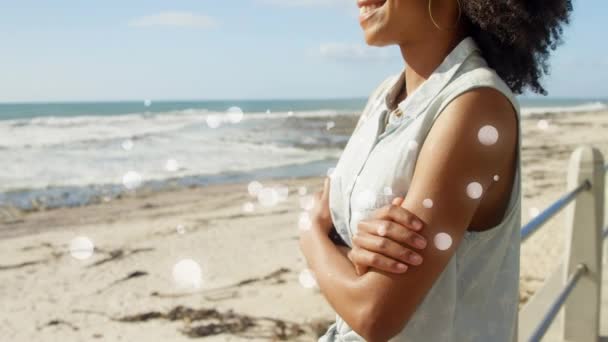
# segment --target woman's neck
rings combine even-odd
[[[400,45],[401,54],[406,65],[405,72],[405,86],[409,94],[413,93],[433,72],[443,61],[447,55],[451,52],[466,35],[462,30],[458,31],[447,36],[442,36],[435,39],[428,39],[413,43],[409,43]]]

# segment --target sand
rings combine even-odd
[[[86,340],[129,341],[184,340],[204,336],[210,341],[243,340],[314,340],[334,318],[334,313],[317,290],[304,288],[298,280],[305,263],[298,249],[297,236],[298,215],[300,211],[298,189],[303,186],[311,193],[321,188],[323,177],[265,180],[264,186],[285,185],[289,187],[289,198],[273,207],[264,207],[257,203],[253,212],[243,212],[243,204],[254,199],[247,193],[247,183],[217,185],[155,193],[128,195],[114,201],[75,208],[64,208],[23,213],[13,209],[0,211],[0,292],[4,314],[0,316],[0,337],[12,341],[81,341]],[[544,209],[565,191],[567,162],[571,152],[580,144],[591,144],[608,155],[608,112],[540,114],[523,120],[523,221],[528,222],[532,208]],[[521,269],[521,302],[525,302],[558,263],[564,250],[563,214],[559,214],[522,246]],[[174,264],[185,259],[192,259],[202,267],[202,282],[199,289],[178,289],[172,275]],[[70,241],[77,236],[86,236],[95,244],[93,256],[85,260],[74,259],[69,250]],[[538,120],[548,120],[548,129],[539,128]]]

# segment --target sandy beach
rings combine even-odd
[[[297,237],[302,187],[310,194],[322,187],[322,176],[261,180],[264,186],[288,186],[288,198],[271,207],[261,206],[248,192],[248,182],[213,185],[168,191],[130,194],[118,199],[80,207],[46,210],[22,211],[12,208],[0,208],[0,292],[4,314],[0,317],[0,333],[7,341],[162,341],[187,341],[194,337],[204,337],[210,341],[269,340],[313,341],[333,321],[334,313],[317,290],[303,287],[298,279],[306,266],[298,248]],[[608,111],[537,114],[526,116],[523,121],[523,222],[527,222],[538,210],[542,210],[565,192],[567,163],[571,153],[578,145],[589,144],[608,154]],[[563,212],[550,221],[547,226],[522,246],[520,302],[524,303],[559,262],[564,250]],[[202,282],[199,289],[183,289],[176,287],[172,270],[178,261],[191,259],[201,266]],[[88,237],[95,245],[93,256],[79,261],[70,254],[69,243],[77,236]],[[336,130],[355,126],[351,122],[337,122]],[[256,203],[253,212],[243,211],[246,202]]]

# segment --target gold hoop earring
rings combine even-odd
[[[460,1],[461,0],[456,0],[456,1],[458,5],[458,17],[456,23],[453,27],[449,28],[443,28],[439,26],[433,17],[432,12],[432,0],[429,0],[428,5],[429,14],[430,18],[434,25],[435,26],[440,30],[452,30],[456,28],[457,28],[458,24],[459,23],[461,18],[462,12]]]

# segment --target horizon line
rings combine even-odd
[[[243,98],[239,99],[235,98],[213,99],[151,99],[99,99],[95,100],[91,99],[83,100],[38,100],[16,101],[0,101],[0,105],[8,105],[61,104],[81,104],[104,103],[143,103],[150,100],[152,106],[155,103],[190,102],[253,102],[276,101],[329,101],[352,100],[366,100],[369,96],[353,96],[351,97],[323,97],[282,98]],[[545,99],[568,100],[608,100],[608,97],[557,96],[531,95],[533,96],[516,95],[517,98],[526,100]]]

